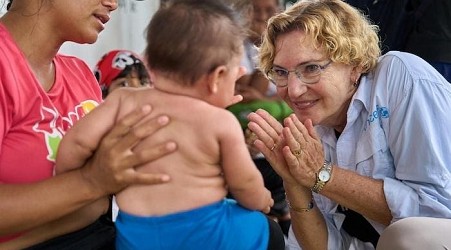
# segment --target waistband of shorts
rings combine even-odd
[[[158,216],[145,216],[135,215],[119,210],[118,216],[116,220],[116,223],[121,220],[125,220],[129,223],[134,223],[141,224],[145,221],[152,223],[169,223],[173,222],[175,223],[179,223],[184,220],[193,220],[204,218],[206,214],[213,213],[220,210],[225,206],[236,204],[238,203],[234,200],[230,199],[222,199],[222,200],[197,208],[169,214]]]

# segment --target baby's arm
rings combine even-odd
[[[263,178],[260,172],[255,165],[247,148],[242,130],[238,121],[234,115],[226,110],[226,114],[221,117],[221,124],[222,126],[220,138],[222,166],[227,185],[229,190],[234,198],[243,206],[249,209],[256,210],[260,210],[267,213],[273,204],[270,191],[265,188]]]
[[[101,104],[77,122],[75,124],[64,136],[59,146],[56,161],[56,174],[64,172],[81,167],[97,148],[100,141],[103,137],[113,126],[115,122],[123,96],[127,92],[115,91]]]

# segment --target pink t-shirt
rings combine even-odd
[[[81,60],[71,56],[57,55],[53,61],[55,66],[56,73],[55,82],[52,88],[46,92],[37,80],[22,52],[17,46],[4,26],[0,23],[0,184],[5,183],[29,183],[53,177],[54,166],[57,148],[65,132],[78,120],[98,105],[102,101],[100,88],[93,74],[87,65]],[[0,237],[0,242],[5,241],[5,237]]]

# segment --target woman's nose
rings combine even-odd
[[[108,7],[110,11],[113,11],[117,9],[118,7],[118,1],[116,0],[102,0],[102,3],[103,5]]]
[[[303,82],[294,74],[290,74],[288,78],[288,84],[287,88],[288,94],[290,98],[296,98],[301,95],[305,93],[307,90],[307,85]]]

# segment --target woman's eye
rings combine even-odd
[[[289,73],[285,70],[279,69],[274,69],[274,72],[276,76],[282,77],[286,77],[288,74]]]
[[[304,68],[303,73],[315,73],[319,71],[320,70],[320,66],[316,64],[309,64],[311,65],[306,65]]]

